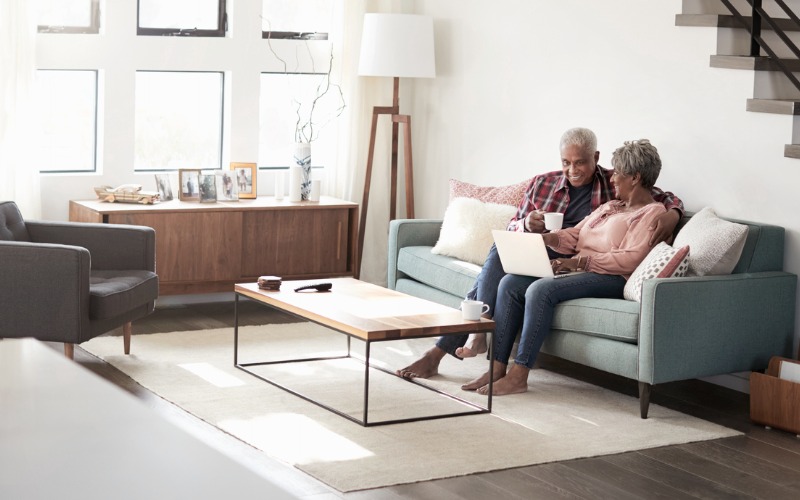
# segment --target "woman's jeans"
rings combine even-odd
[[[521,330],[519,345],[514,362],[532,369],[540,349],[551,329],[555,306],[561,302],[582,297],[613,298],[622,298],[626,280],[620,275],[605,275],[588,272],[554,278],[536,278],[510,274],[502,278],[497,295],[494,319],[496,326],[493,343],[494,359],[503,364],[508,364],[517,334]]]

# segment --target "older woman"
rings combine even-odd
[[[655,201],[650,193],[661,170],[661,161],[656,149],[647,139],[627,142],[614,152],[611,161],[614,170],[613,183],[617,199],[604,204],[574,227],[544,234],[544,242],[558,253],[575,256],[551,261],[555,272],[582,270],[587,272],[555,278],[536,278],[518,275],[507,275],[500,281],[494,316],[496,328],[493,340],[494,358],[492,366],[494,376],[493,395],[501,395],[526,392],[529,372],[545,339],[550,332],[554,308],[559,302],[583,297],[622,298],[626,280],[652,248],[650,242],[655,220],[667,211],[664,205]],[[476,390],[484,394],[488,393],[489,371],[480,377],[461,387],[465,390]],[[506,370],[517,334],[521,328],[521,336],[513,366]]]

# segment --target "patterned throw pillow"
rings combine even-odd
[[[479,186],[454,179],[450,179],[449,184],[449,200],[451,201],[456,198],[461,197],[477,199],[482,202],[509,205],[516,207],[520,204],[531,179],[528,179],[516,184],[512,185],[496,187],[489,187]]]
[[[624,299],[641,302],[642,286],[644,280],[652,278],[664,278],[685,276],[688,269],[689,246],[675,248],[662,241],[653,248],[644,260],[640,264],[628,280],[624,288]]]

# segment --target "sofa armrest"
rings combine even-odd
[[[155,272],[155,231],[151,227],[128,225],[63,222],[25,221],[32,242],[51,243],[76,246],[86,248],[91,255],[93,270],[110,270],[131,269]]]
[[[759,370],[766,367],[771,356],[785,356],[791,353],[794,331],[797,275],[778,271],[714,276],[654,279],[643,282],[639,335],[639,380],[652,384],[741,371]]]
[[[90,254],[85,248],[64,245],[9,241],[0,241],[0,337],[33,337],[43,340],[78,343],[80,332],[89,330]]]
[[[391,289],[395,288],[396,281],[406,275],[397,270],[397,260],[400,249],[409,246],[434,246],[438,240],[443,220],[439,219],[398,219],[390,221],[388,241],[388,263],[387,286]]]

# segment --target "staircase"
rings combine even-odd
[[[717,29],[717,54],[710,56],[710,67],[755,71],[753,97],[747,100],[746,111],[800,116],[800,21],[795,13],[800,13],[800,0],[683,0],[681,13],[676,15],[675,26],[694,27],[713,27]],[[800,159],[800,120],[795,117],[793,121],[792,144],[785,144],[784,157]]]

